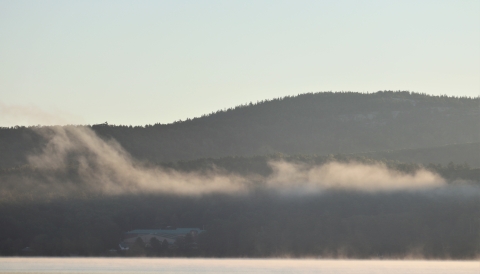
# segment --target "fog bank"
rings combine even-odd
[[[256,174],[244,175],[233,174],[221,169],[214,167],[208,171],[181,172],[173,169],[150,165],[137,161],[114,140],[105,140],[99,137],[89,127],[71,126],[57,126],[34,129],[47,140],[46,146],[38,153],[28,157],[29,165],[42,176],[21,176],[10,178],[10,195],[15,195],[15,189],[35,191],[37,188],[37,193],[48,192],[50,196],[75,194],[80,192],[97,193],[110,195],[152,193],[183,195],[200,195],[216,193],[225,194],[245,194],[259,189],[287,194],[311,194],[333,189],[366,192],[409,191],[443,186],[446,182],[438,174],[422,169],[410,174],[393,170],[382,164],[365,164],[354,162],[347,163],[331,162],[317,166],[310,166],[282,161],[270,161],[269,165],[273,172],[267,177]]]

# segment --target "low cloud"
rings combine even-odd
[[[403,173],[389,169],[383,164],[370,165],[358,163],[346,163],[332,162],[318,166],[310,166],[280,161],[269,162],[273,171],[270,176],[262,177],[258,175],[242,176],[229,173],[224,170],[216,169],[206,172],[184,172],[153,166],[147,166],[137,161],[114,140],[105,140],[99,137],[89,127],[73,126],[37,127],[37,132],[49,141],[39,154],[28,157],[30,166],[42,175],[29,176],[28,178],[10,178],[12,189],[20,189],[19,185],[24,185],[24,189],[39,195],[47,192],[49,197],[77,195],[84,193],[96,193],[108,195],[150,193],[160,193],[191,196],[215,193],[232,194],[245,194],[260,189],[266,191],[297,194],[317,193],[328,190],[336,189],[366,192],[377,192],[415,190],[442,186],[446,183],[440,176],[429,171],[421,169],[412,174]]]
[[[83,185],[94,191],[110,194],[137,193],[149,193],[154,192],[187,195],[193,195],[217,192],[240,192],[246,190],[246,178],[214,172],[203,174],[194,172],[184,173],[169,169],[146,167],[136,161],[114,140],[105,141],[98,137],[93,131],[85,127],[65,126],[63,127],[51,127],[38,129],[39,133],[50,140],[41,154],[29,157],[29,163],[36,168],[46,170],[66,170],[73,165]]]
[[[306,193],[317,192],[330,189],[335,189],[352,190],[366,192],[378,192],[406,190],[415,190],[443,186],[447,182],[439,175],[423,169],[418,170],[412,174],[404,173],[390,169],[384,164],[377,164],[369,165],[355,162],[347,163],[332,162],[319,166],[312,167],[284,162],[274,162],[270,163],[274,173],[268,178],[268,187],[284,191]]]

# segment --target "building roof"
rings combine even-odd
[[[205,231],[198,228],[177,228],[175,229],[138,229],[126,232],[126,234],[144,234],[165,235],[175,235],[177,236],[181,235],[185,235],[191,232],[191,231],[195,231],[198,233]]]

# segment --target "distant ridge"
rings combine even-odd
[[[153,162],[163,162],[214,157],[263,155],[275,153],[294,154],[314,154],[321,155],[341,153],[367,153],[378,151],[426,148],[454,144],[463,144],[480,142],[480,125],[479,98],[438,96],[402,91],[382,91],[370,94],[351,92],[325,92],[304,94],[244,105],[195,118],[164,125],[159,124],[142,127],[118,126],[105,124],[90,126],[101,138],[113,138],[135,157],[141,160]],[[39,150],[46,141],[29,128],[0,128],[0,167],[25,164],[26,155]]]

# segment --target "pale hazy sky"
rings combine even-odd
[[[406,90],[435,94],[478,96],[480,92],[480,0],[390,1],[297,1],[41,1],[0,0],[0,126],[10,126],[15,124],[100,123],[143,125],[194,117],[220,109],[259,100],[315,91],[345,91],[374,92],[378,90]]]

